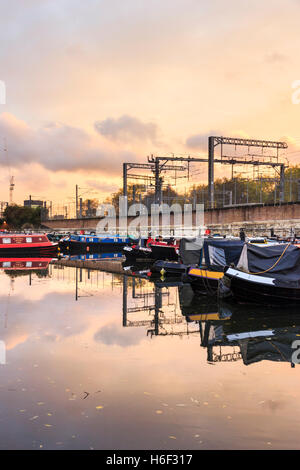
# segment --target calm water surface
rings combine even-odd
[[[156,286],[150,282],[88,270],[50,265],[46,272],[1,271],[0,339],[7,353],[0,366],[0,449],[283,449],[300,449],[300,413],[299,366],[290,367],[291,342],[300,337],[300,316],[295,312],[272,313],[239,310],[225,305],[220,307],[204,298],[196,300],[186,288]]]

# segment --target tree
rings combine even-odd
[[[25,224],[29,224],[34,227],[39,227],[41,223],[41,207],[34,208],[21,206],[13,204],[15,205],[10,205],[5,208],[4,213],[4,218],[9,227],[16,229],[21,229]]]

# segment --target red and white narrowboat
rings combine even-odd
[[[59,251],[58,248],[58,243],[50,242],[46,234],[31,234],[3,233],[0,234],[0,257],[12,256],[13,257],[17,256],[30,257],[34,256],[37,257],[50,257],[52,258],[57,257]]]

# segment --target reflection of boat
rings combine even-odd
[[[197,295],[195,295],[189,284],[179,287],[179,295],[181,311],[186,318],[188,322],[197,321],[202,321],[215,320],[213,321],[223,320],[231,316],[231,312],[220,311],[219,308],[217,297],[207,296],[199,298]]]
[[[207,360],[210,362],[223,362],[234,361],[242,359],[245,365],[249,365],[264,360],[289,362],[292,366],[299,361],[295,352],[295,345],[294,341],[299,341],[300,329],[300,314],[296,309],[282,310],[266,309],[262,310],[261,307],[256,306],[252,307],[246,305],[232,304],[228,304],[221,302],[218,307],[219,314],[223,317],[231,312],[231,317],[226,319],[221,323],[212,318],[210,321],[200,321],[201,345],[207,349]]]
[[[0,256],[23,256],[21,257],[31,256],[42,257],[40,256],[56,257],[58,253],[58,243],[50,242],[46,234],[24,234],[2,233],[0,236]]]
[[[245,245],[238,264],[236,268],[227,267],[225,270],[225,275],[220,285],[219,291],[221,296],[232,295],[238,302],[272,305],[291,305],[300,303],[300,251],[298,247],[290,244],[286,244],[263,248],[257,246]]]
[[[19,257],[15,258],[9,257],[11,258],[0,258],[0,269],[2,270],[12,279],[17,277],[30,275],[29,276],[31,280],[31,274],[35,273],[39,277],[44,277],[48,275],[48,269],[49,265],[53,258],[44,258],[46,257],[36,258],[32,257],[24,258]]]
[[[47,268],[52,259],[53,258],[0,258],[0,269],[9,270],[42,270]]]
[[[68,256],[65,258],[72,260],[94,260],[107,259],[111,259],[122,258],[122,253],[118,252],[114,252],[110,253],[89,253],[73,255]]]

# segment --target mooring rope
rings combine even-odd
[[[275,267],[279,262],[282,258],[288,248],[291,244],[290,242],[285,248],[278,259],[277,260],[271,267],[263,271],[257,272],[251,272],[246,270],[247,273],[250,274],[263,274],[269,271]]]

